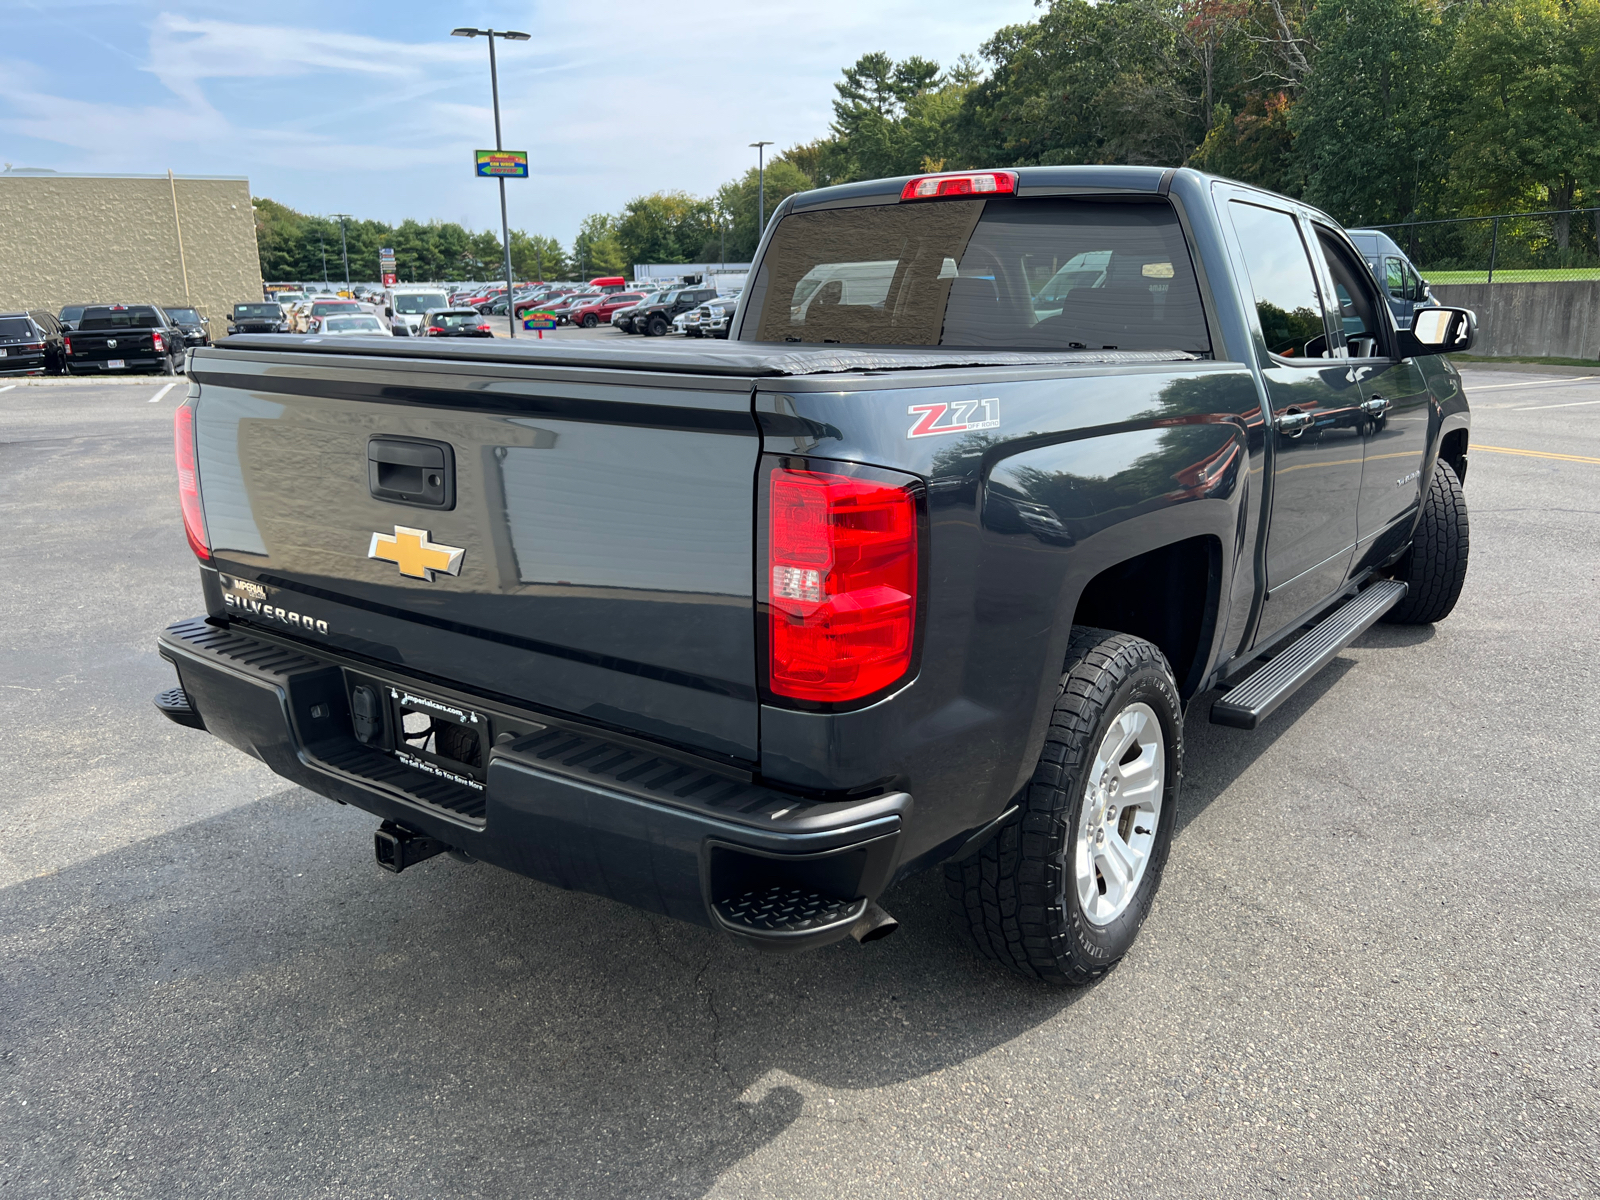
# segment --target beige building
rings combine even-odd
[[[65,304],[124,302],[193,307],[211,318],[213,336],[226,336],[226,315],[233,304],[262,300],[262,283],[248,179],[241,177],[145,175],[100,175],[0,172],[0,311],[34,307],[56,311]]]

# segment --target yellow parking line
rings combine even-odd
[[[1566,461],[1570,461],[1600,465],[1600,457],[1589,457],[1520,449],[1496,447],[1478,444],[1473,444],[1470,449],[1474,451],[1483,451]]]

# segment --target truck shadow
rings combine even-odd
[[[972,954],[946,918],[941,873],[930,872],[896,886],[883,903],[905,923],[896,937],[864,948],[850,942],[791,959],[757,955],[705,930],[442,857],[391,878],[371,862],[372,818],[294,789],[0,892],[0,1076],[28,1106],[6,1105],[11,1177],[53,1191],[175,1193],[181,1182],[266,1196],[475,1194],[580,1197],[700,1197],[725,1170],[763,1148],[796,1121],[829,1121],[831,1091],[895,1086],[966,1062],[1070,1011],[1094,990],[1058,991],[1015,978]],[[1254,734],[1206,725],[1203,704],[1191,708],[1187,783],[1176,836],[1350,667],[1339,660]]]

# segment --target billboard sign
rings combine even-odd
[[[476,175],[480,177],[519,178],[529,178],[527,152],[494,150],[477,150],[475,154],[476,168]]]
[[[552,313],[536,311],[524,313],[522,324],[523,328],[528,331],[536,331],[555,330],[559,325],[559,319]]]

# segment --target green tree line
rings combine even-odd
[[[869,52],[841,72],[826,134],[776,155],[766,166],[766,216],[792,192],[863,179],[954,169],[1051,164],[1184,164],[1303,198],[1352,226],[1532,209],[1600,206],[1600,0],[1047,0],[1035,20],[1005,27],[952,65]],[[749,261],[760,235],[757,170],[752,168],[708,197],[659,192],[637,197],[617,213],[588,216],[569,252],[552,240],[512,234],[514,269],[532,278],[531,250],[542,247],[546,278],[620,272],[637,262]],[[350,222],[352,265],[358,241],[374,265],[377,244],[395,245],[403,277],[497,276],[498,238],[450,224],[405,222],[395,229],[375,222]],[[264,200],[257,205],[264,269],[271,278],[316,278],[321,270],[320,245],[337,246],[338,223],[296,214]],[[1558,218],[1551,231],[1561,254],[1600,251],[1599,214],[1585,229]]]

